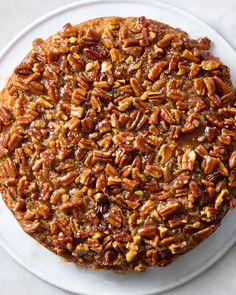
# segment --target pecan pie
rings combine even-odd
[[[36,39],[30,52],[15,70],[1,93],[0,118],[0,187],[3,198],[25,232],[29,234],[47,248],[70,261],[97,269],[128,270],[141,271],[151,266],[165,266],[178,256],[192,249],[216,230],[227,211],[236,206],[235,190],[236,184],[236,95],[231,82],[229,68],[209,51],[210,41],[207,37],[192,41],[184,31],[144,17],[136,18],[109,17],[91,20],[75,26],[66,23],[62,31],[44,40]]]

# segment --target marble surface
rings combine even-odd
[[[230,295],[236,293],[236,269],[235,265],[236,257],[236,244],[224,257],[208,270],[190,282],[174,290],[164,293],[166,295],[199,295],[197,294],[206,295]],[[190,0],[163,0],[162,2],[168,3],[185,10],[198,17],[210,25],[224,37],[232,46],[236,51],[236,38],[234,37],[236,29],[236,0]],[[15,0],[0,0],[0,49],[21,29],[33,20],[55,8],[59,7],[70,2],[67,0],[59,0],[41,1],[23,0],[19,1]],[[1,288],[0,295],[15,295],[22,294],[26,295],[34,293],[34,295],[48,294],[51,295],[70,295],[68,293],[58,289],[40,280],[20,266],[0,247],[0,284]]]

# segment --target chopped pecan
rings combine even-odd
[[[192,195],[193,193],[194,198],[198,198],[198,197],[202,196],[203,192],[200,187],[196,182],[192,181],[191,181],[189,185]]]
[[[22,223],[22,227],[25,232],[29,234],[33,234],[34,233],[38,230],[40,226],[40,222],[37,220],[33,221],[29,221],[25,220]]]
[[[223,202],[225,197],[229,194],[229,191],[226,189],[222,189],[222,190],[218,196],[216,197],[215,202],[215,208],[217,208],[221,206]]]
[[[131,86],[136,96],[140,96],[143,92],[142,86],[140,84],[137,79],[133,78],[131,78],[130,81]]]
[[[140,209],[140,216],[143,217],[147,216],[152,210],[156,208],[156,204],[153,201],[149,200],[148,201],[144,203],[144,204]]]
[[[205,129],[205,134],[208,141],[208,142],[212,142],[213,141],[215,137],[217,132],[217,128],[215,127],[208,127],[208,125]]]
[[[27,188],[29,183],[27,180],[26,176],[22,176],[19,180],[18,182],[17,189],[17,193],[19,196],[23,196],[26,191]]]
[[[178,175],[174,181],[174,187],[179,188],[180,188],[186,185],[187,184],[188,184],[190,177],[190,176],[184,173],[180,174],[179,177]]]
[[[195,78],[198,74],[198,71],[199,73],[201,67],[200,66],[199,64],[192,63],[190,70],[190,71],[189,75],[191,79]]]
[[[176,36],[177,38],[176,34],[169,33],[165,35],[164,36],[164,37],[157,42],[157,45],[162,48],[164,48],[170,45],[172,41]]]
[[[80,174],[78,178],[80,179],[77,180],[76,178],[76,182],[78,182],[78,180],[81,184],[86,185],[88,185],[90,180],[91,169],[88,168],[86,169]]]
[[[122,217],[119,211],[117,212],[110,212],[112,211],[108,212],[104,214],[104,218],[107,222],[113,226],[117,227],[121,227],[122,223]]]
[[[232,153],[229,159],[229,166],[231,169],[235,168],[236,164],[236,151],[232,152]]]
[[[220,77],[216,76],[214,78],[216,84],[217,90],[221,93],[219,94],[225,95],[230,92],[230,88],[229,85],[226,84]]]
[[[115,49],[117,48],[112,48],[110,51],[111,58],[113,62],[119,63],[123,61],[124,58],[123,57],[120,51],[121,50]]]
[[[207,89],[209,93],[210,94],[214,94],[216,92],[216,88],[215,81],[214,77],[206,77],[205,79],[204,77],[204,81]]]
[[[112,158],[110,152],[103,152],[98,150],[96,151],[97,150],[93,151],[93,160],[96,162],[100,162],[105,163],[112,162]]]
[[[105,29],[101,37],[101,40],[104,45],[108,48],[113,48],[114,46],[114,42],[112,34],[109,29]]]
[[[205,86],[204,79],[202,78],[198,78],[194,80],[194,84],[195,90],[198,95],[204,95],[205,93]]]
[[[126,198],[126,202],[129,207],[133,209],[135,209],[139,206],[141,197],[140,195],[133,192],[128,192],[128,193],[125,198]]]
[[[216,230],[217,227],[214,225],[212,225],[210,226],[200,230],[195,233],[194,232],[194,237],[198,239],[201,239],[205,238]]]
[[[163,145],[162,145],[158,153],[158,156],[162,158],[161,159],[160,163],[162,164],[166,164],[171,157],[174,152],[176,148],[176,144],[165,144]]]
[[[132,248],[126,253],[126,259],[129,263],[130,262],[135,258],[137,254],[137,250],[134,248],[136,247]]]
[[[152,152],[152,148],[149,145],[145,139],[146,138],[138,137],[137,137],[134,142],[134,147],[138,150],[143,151],[141,152],[147,153]]]
[[[207,155],[207,156],[204,157],[202,164],[202,168],[204,169],[204,173],[206,174],[210,174],[210,173],[214,172],[219,162],[219,160],[217,158],[213,157]]]
[[[116,176],[114,177],[119,176],[119,174],[115,168],[110,164],[109,163],[106,165],[105,172],[110,176]]]
[[[17,175],[17,171],[15,166],[11,158],[8,157],[4,162],[3,167],[4,171],[3,171],[6,176],[9,177],[15,178]]]
[[[220,160],[219,159],[218,172],[220,172],[223,176],[227,176],[225,177],[229,176],[229,173],[223,162]]]
[[[182,54],[181,57],[194,62],[199,62],[199,59],[196,57],[195,57],[193,53],[187,49],[185,49]]]
[[[149,226],[144,226],[139,228],[137,232],[137,234],[141,236],[142,237],[147,238],[151,238],[157,234],[157,226],[155,225],[147,225]]]
[[[138,58],[142,55],[143,51],[143,48],[140,46],[127,46],[129,47],[125,47],[124,50],[127,54],[129,54],[134,57]]]
[[[46,219],[50,217],[50,210],[49,208],[46,204],[42,203],[39,205],[39,213],[44,217],[42,218]]]
[[[169,111],[168,109],[162,108],[161,107],[160,114],[161,119],[162,119],[166,122],[170,124],[173,124],[175,120],[174,119],[172,115]]]
[[[170,202],[172,203],[167,203],[167,205],[163,207],[161,207],[158,211],[158,212],[161,216],[163,219],[167,219],[174,214],[181,208],[181,204],[177,202]]]
[[[62,176],[57,179],[58,184],[59,184],[64,187],[68,186],[69,185],[74,182],[75,178],[79,175],[78,174],[76,171],[72,171],[70,172],[69,172],[66,174]]]
[[[172,191],[169,191],[165,192],[161,192],[157,194],[152,194],[151,193],[150,198],[154,200],[159,200],[159,201],[168,199],[168,198],[173,196],[173,192]]]
[[[100,48],[93,46],[95,47],[85,48],[84,48],[83,52],[86,57],[88,58],[96,61],[97,60],[101,60],[103,58],[104,54],[104,53]]]
[[[135,180],[131,180],[127,178],[123,178],[122,181],[122,183],[121,183],[124,189],[128,190],[129,191],[134,191],[134,190],[138,185],[139,183]]]
[[[157,63],[150,69],[148,76],[149,79],[153,81],[157,80],[157,79],[161,73],[168,64],[169,63],[165,61],[161,61]]]
[[[9,125],[11,122],[12,118],[11,114],[9,110],[2,106],[0,108],[0,121],[5,125]]]
[[[10,138],[10,139],[8,143],[8,148],[12,150],[16,149],[19,146],[23,139],[23,136],[18,134],[13,134]]]
[[[196,154],[194,150],[187,150],[184,154],[182,160],[182,169],[187,170],[193,170],[194,168],[194,166],[196,158]]]
[[[155,165],[146,165],[145,168],[144,172],[148,174],[149,175],[150,175],[155,178],[160,178],[162,176],[162,172],[161,168]]]
[[[171,89],[171,90],[167,92],[167,97],[174,100],[182,100],[182,99],[186,98],[186,93],[183,91],[179,89],[175,90],[177,89]]]
[[[24,200],[20,200],[18,201],[17,201],[15,205],[13,210],[17,212],[24,212],[26,209],[26,204]]]
[[[161,110],[160,108],[155,108],[152,112],[149,118],[149,123],[152,124],[158,124],[159,120],[159,117]]]
[[[74,199],[76,200],[71,200],[64,202],[58,207],[59,211],[65,211],[72,208],[75,208],[81,205],[83,201],[81,200],[83,199]]]
[[[209,71],[215,70],[219,68],[221,65],[222,67],[222,63],[219,59],[215,58],[215,59],[206,60],[202,61],[201,65],[204,70]]]
[[[111,99],[111,95],[107,92],[106,91],[101,89],[102,88],[94,88],[91,92],[91,94],[95,96],[96,97],[98,97],[106,101],[110,101]]]
[[[185,241],[177,244],[171,244],[169,247],[170,250],[172,254],[179,254],[183,252],[184,250],[185,252],[184,248],[187,246],[187,242]]]
[[[200,145],[195,148],[195,151],[200,157],[205,158],[203,157],[208,155],[208,151],[206,149],[203,145]]]

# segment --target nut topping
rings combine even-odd
[[[207,37],[193,40],[183,31],[143,17],[111,17],[95,19],[75,26],[67,23],[60,32],[51,36],[46,40],[36,39],[30,52],[16,68],[0,95],[0,190],[4,200],[25,231],[53,252],[70,261],[96,269],[110,269],[116,271],[131,270],[142,271],[149,267],[166,265],[177,257],[189,251],[216,230],[227,211],[236,207],[235,191],[236,187],[236,93],[231,81],[229,69],[209,51],[210,41]]]

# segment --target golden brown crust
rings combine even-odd
[[[236,181],[236,154],[235,93],[230,78],[229,69],[209,52],[210,41],[206,38],[192,41],[185,32],[155,21],[132,17],[128,18],[110,17],[91,20],[73,27],[68,23],[62,31],[46,40],[36,39],[30,52],[14,72],[0,95],[0,125],[1,129],[0,144],[0,182],[3,199],[24,230],[48,249],[73,262],[98,269],[129,270],[141,271],[150,266],[164,266],[180,255],[190,250],[216,230],[227,211],[236,204],[234,196]]]

